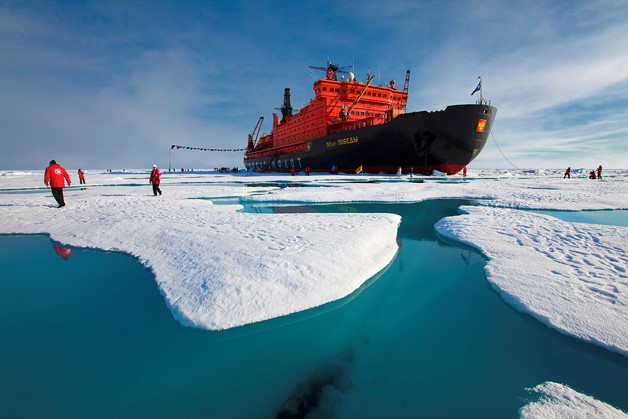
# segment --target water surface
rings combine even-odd
[[[576,211],[540,210],[535,212],[550,215],[552,216],[568,222],[583,223],[619,226],[628,227],[628,210],[608,210],[586,211]]]
[[[0,236],[0,332],[5,340],[0,348],[0,417],[159,417],[265,418],[300,409],[340,418],[456,417],[513,418],[528,399],[524,389],[548,380],[563,383],[627,411],[628,363],[625,358],[551,330],[531,317],[511,309],[488,284],[483,273],[485,258],[472,250],[443,243],[436,238],[432,225],[441,217],[456,214],[458,206],[469,201],[440,200],[413,204],[348,204],[282,207],[258,206],[251,210],[261,212],[390,212],[402,215],[398,241],[401,250],[388,269],[348,298],[306,312],[222,332],[211,332],[180,326],[168,310],[149,270],[128,255],[87,249],[66,249],[45,236]]]

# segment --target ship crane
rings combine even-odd
[[[261,128],[264,118],[265,117],[261,116],[258,121],[252,133],[248,135],[248,144],[247,149],[249,150],[253,150],[257,144],[258,141]]]
[[[340,116],[343,121],[346,121],[349,116],[350,115],[352,110],[357,104],[360,100],[372,82],[374,80],[375,76],[370,76],[365,86],[357,97],[347,110],[344,106],[343,104],[340,112]]]
[[[407,70],[405,79],[403,93],[404,91],[405,95],[404,97],[406,98],[408,97],[408,93],[410,78],[410,70]],[[406,110],[407,100],[408,99],[404,100],[402,108],[404,110]]]

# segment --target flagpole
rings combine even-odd
[[[472,96],[475,92],[480,91],[480,99],[475,103],[480,104],[484,103],[483,98],[482,83],[482,79],[480,75],[477,79],[479,79],[480,80],[478,84],[471,94]]]
[[[483,91],[482,80],[481,76],[479,77],[480,81],[480,103],[482,104],[484,103],[483,98]]]
[[[173,147],[172,145],[169,145],[169,171],[170,173],[172,168],[171,157],[171,151]]]

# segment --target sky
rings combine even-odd
[[[166,167],[205,168],[242,166],[243,152],[171,150],[171,145],[227,150],[243,148],[260,115],[266,119],[261,132],[271,131],[271,116],[282,103],[284,87],[291,88],[293,108],[302,108],[313,96],[312,83],[324,75],[308,66],[325,66],[329,59],[342,66],[352,65],[357,78],[364,81],[369,70],[382,85],[393,78],[402,86],[406,70],[411,70],[408,111],[440,110],[449,105],[473,103],[478,95],[470,96],[481,75],[484,95],[498,111],[489,141],[469,168],[595,168],[626,168],[628,157],[628,0],[566,1],[441,1],[403,0],[387,2],[249,1],[18,1],[0,1],[0,169],[42,169],[53,158],[66,168],[106,169]]]

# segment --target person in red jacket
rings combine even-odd
[[[162,193],[159,186],[160,184],[160,178],[161,174],[159,170],[156,165],[153,165],[153,168],[150,175],[149,183],[151,183],[153,188],[153,192],[156,197],[157,194],[161,195]]]
[[[49,166],[46,168],[45,173],[44,182],[46,186],[50,185],[53,196],[57,202],[59,208],[64,207],[65,205],[63,193],[63,189],[65,185],[66,180],[69,187],[72,184],[69,176],[64,168],[57,164],[55,160],[51,160]]]

